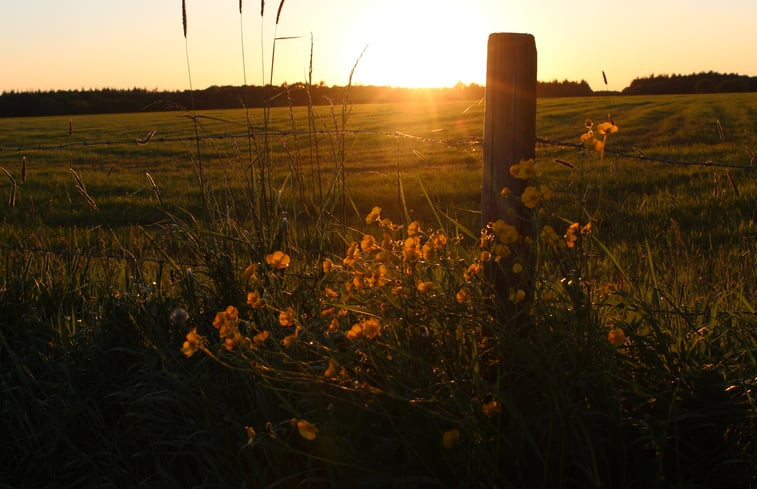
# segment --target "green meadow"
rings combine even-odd
[[[757,239],[757,94],[739,94],[539,99],[534,174],[526,177],[540,196],[532,207],[535,236],[513,236],[480,219],[484,101],[388,104],[0,119],[0,335],[1,487],[371,487],[606,487],[754,487],[757,482],[757,404]],[[491,267],[504,266],[520,280],[503,294],[515,316],[503,317],[486,276]],[[577,147],[589,118],[596,126],[611,117],[619,132],[607,136],[604,154]]]

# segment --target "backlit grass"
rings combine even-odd
[[[480,149],[477,143],[451,145],[482,133],[483,104],[353,106],[346,126],[324,107],[315,130],[309,130],[305,109],[272,111],[270,128],[301,133],[270,134],[270,194],[261,196],[253,180],[263,146],[259,132],[248,140],[244,111],[201,112],[202,157],[209,187],[207,207],[201,207],[193,140],[160,141],[195,133],[184,113],[76,117],[69,137],[67,118],[0,119],[0,164],[20,181],[21,155],[27,156],[27,181],[18,185],[15,206],[1,199],[3,248],[0,270],[0,339],[3,478],[7,485],[209,487],[285,485],[319,487],[628,487],[753,486],[756,464],[754,439],[755,329],[755,185],[752,170],[663,164],[540,144],[529,185],[550,190],[533,195],[538,235],[532,242],[497,223],[481,237],[480,216]],[[696,97],[556,99],[539,101],[538,135],[577,143],[588,118],[601,122],[610,110],[619,132],[608,137],[607,149],[680,159],[748,164],[755,125],[752,94]],[[502,318],[484,276],[498,262],[529,278],[503,295],[520,315]],[[78,143],[62,149],[15,152],[4,148],[44,144]],[[149,144],[93,145],[97,141],[133,141],[158,128]],[[76,189],[70,166],[80,177],[96,209]],[[518,251],[523,243],[535,254],[534,270]]]

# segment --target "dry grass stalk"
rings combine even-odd
[[[281,0],[277,12],[275,24],[278,25],[279,23],[280,17],[285,0]]]
[[[673,233],[676,245],[676,255],[680,255],[682,249],[684,249],[684,245],[681,232],[680,227],[677,221],[673,218],[670,218],[671,226]]]
[[[147,173],[146,171],[145,175],[151,185],[153,189],[153,191],[158,201],[161,208],[165,206],[164,205],[161,194],[154,180],[148,171]]]
[[[15,179],[10,172],[3,167],[0,167],[0,171],[1,170],[5,173],[9,180],[12,184],[15,183]]]
[[[740,195],[739,191],[731,174],[729,170],[726,170],[726,175],[730,184],[730,185],[736,196],[736,197],[740,197]]]
[[[182,0],[182,18],[183,34],[186,39],[187,36],[187,23],[186,4],[186,0]]]
[[[0,168],[6,175],[10,181],[11,187],[9,198],[9,206],[14,208],[16,197],[16,180],[4,167],[0,167]]]
[[[14,180],[11,185],[11,189],[9,199],[9,207],[13,208],[14,206],[15,208],[16,196],[16,190],[17,186],[15,180]]]
[[[156,133],[158,131],[156,130],[152,130],[143,138],[136,141],[138,145],[144,145],[148,143]]]
[[[85,198],[89,206],[93,208],[93,209],[97,209],[97,206],[94,200],[91,196],[87,191],[83,181],[76,171],[72,168],[69,169],[75,181],[75,187],[78,192]]]
[[[26,167],[27,161],[26,156],[22,156],[21,176],[21,182],[24,183],[26,182],[27,172],[27,165]]]

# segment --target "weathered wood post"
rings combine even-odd
[[[487,263],[486,276],[494,290],[496,316],[506,321],[517,320],[522,316],[523,307],[532,302],[534,286],[533,271],[533,255],[529,241],[535,238],[532,215],[533,211],[522,204],[521,196],[529,181],[511,175],[510,167],[535,157],[536,119],[537,57],[534,37],[530,34],[494,33],[489,36],[488,43],[486,90],[486,106],[483,151],[482,221],[483,226],[500,220],[516,229],[519,235],[517,241],[506,244],[511,254],[495,262]],[[524,269],[517,274],[512,268],[518,262]],[[507,187],[509,195],[503,196],[502,189]]]

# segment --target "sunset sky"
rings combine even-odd
[[[188,30],[187,45],[182,32],[181,0],[0,0],[0,92],[60,89],[135,88],[178,90],[190,88],[186,55],[188,51],[192,85],[196,89],[214,85],[240,85],[245,82],[260,85],[270,77],[271,40],[276,36],[299,38],[277,41],[273,83],[306,81],[313,38],[313,83],[344,85],[361,52],[366,49],[355,70],[353,82],[360,84],[406,86],[450,86],[459,81],[485,83],[486,39],[491,32],[526,32],[536,36],[539,80],[585,80],[596,90],[604,89],[602,70],[608,75],[609,89],[621,90],[637,76],[711,71],[757,76],[757,27],[757,0],[637,0],[633,2],[597,2],[557,0],[291,0],[285,1],[277,29],[274,24],[280,0],[268,0],[261,24],[260,2],[245,1],[241,21],[238,0],[187,0]],[[242,35],[246,69],[242,69]]]

